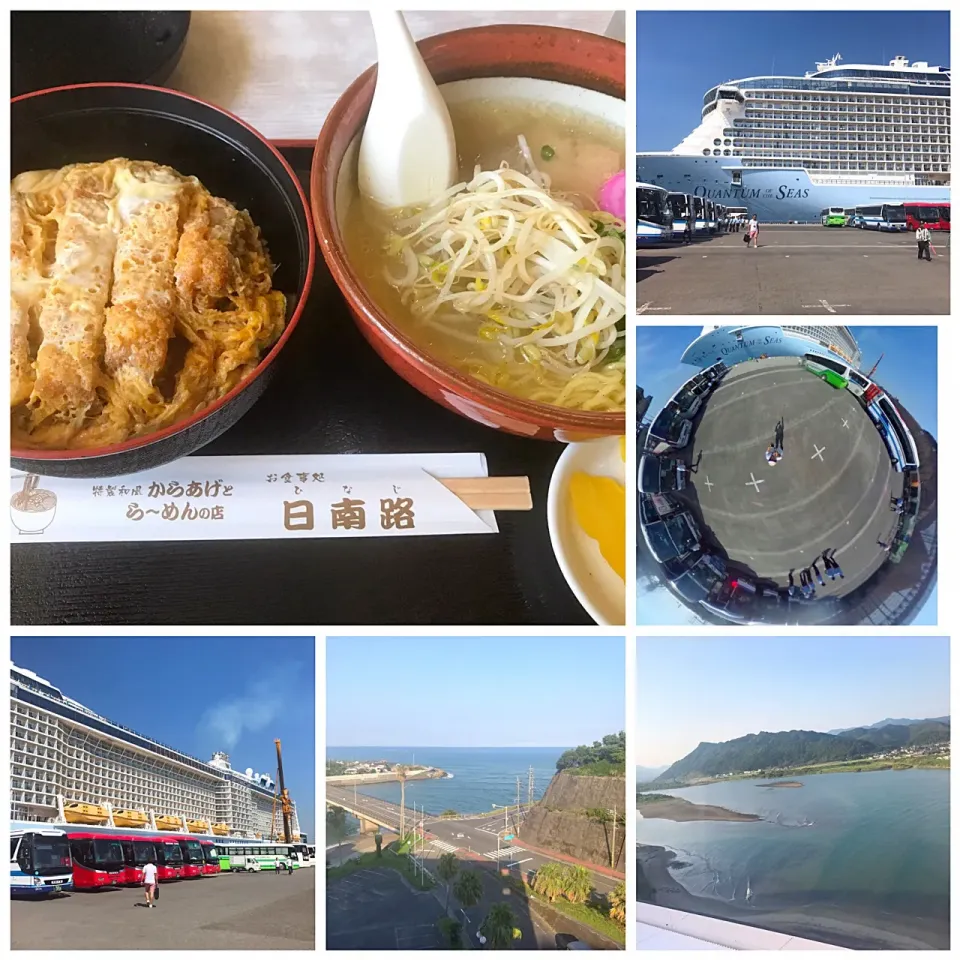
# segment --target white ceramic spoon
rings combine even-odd
[[[378,69],[375,91],[361,141],[358,164],[358,182],[361,195],[381,207],[394,208],[425,204],[442,193],[456,182],[457,160],[454,132],[447,107],[408,30],[400,12],[378,10],[375,5],[371,12],[378,53]]]

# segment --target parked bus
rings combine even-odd
[[[871,382],[854,368],[845,363],[841,357],[829,357],[819,354],[808,353],[802,358],[801,362],[805,368],[838,389],[845,388],[856,396],[863,396],[867,389],[871,386]]]
[[[133,835],[118,837],[124,856],[124,867],[122,883],[129,885],[140,885],[143,881],[143,867],[148,863],[158,861],[154,841]]]
[[[668,193],[664,188],[646,183],[636,183],[637,218],[636,237],[637,248],[661,244],[673,237],[673,211],[668,199]]]
[[[74,888],[73,867],[68,837],[62,830],[37,828],[28,830],[12,830],[11,835],[10,862],[10,885],[11,895],[45,895],[65,892]]]
[[[299,859],[291,850],[292,845],[267,841],[250,841],[249,843],[235,844],[220,848],[220,867],[222,871],[239,871],[248,869],[248,860],[254,860],[261,870],[276,870],[278,860],[283,868],[291,861],[295,870],[301,866]]]
[[[950,228],[950,202],[927,203],[911,202],[904,202],[904,210],[906,215],[907,229],[912,230],[918,229],[921,223],[925,223],[928,229],[949,232]]]
[[[681,193],[668,193],[668,201],[672,214],[672,236],[674,240],[682,240],[693,208],[692,196]],[[691,236],[694,228],[691,224]]]
[[[822,226],[846,226],[846,221],[845,210],[841,207],[830,207],[821,210],[820,218]]]
[[[694,196],[693,198],[694,212],[694,235],[705,235],[708,233],[706,213],[706,202],[703,198]]]
[[[906,216],[903,204],[893,204],[886,203],[870,206],[857,206],[855,216],[855,225],[862,229],[875,229],[886,232],[902,232],[907,230]]]
[[[113,886],[118,886],[124,883],[126,868],[124,854],[119,837],[71,830],[67,833],[73,865],[73,875],[75,889],[96,889]]]
[[[219,874],[221,871],[219,850],[213,841],[205,840],[200,840],[203,855],[202,876],[211,876]]]
[[[844,214],[844,226],[855,226],[854,220],[856,215],[856,208],[845,208],[843,212]]]
[[[705,201],[705,216],[707,228],[707,232],[712,235],[716,233],[718,228],[717,215],[717,206],[715,202],[709,199]]]
[[[154,836],[150,838],[154,843],[158,873],[158,881],[167,881],[178,880],[182,877],[184,864],[182,848],[175,838]]]
[[[200,840],[192,836],[179,835],[174,837],[180,847],[183,859],[183,864],[181,870],[181,878],[187,879],[201,876],[204,863],[204,856]]]

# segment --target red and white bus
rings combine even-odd
[[[187,835],[177,835],[173,838],[179,845],[182,853],[183,863],[181,870],[181,877],[185,879],[201,877],[204,863],[204,856],[200,840],[195,837]]]
[[[202,876],[213,876],[219,874],[221,870],[219,852],[216,846],[212,841],[206,840],[201,840],[200,842],[203,853]]]
[[[929,230],[950,231],[950,202],[918,202],[906,201],[903,205],[906,216],[908,229],[915,230],[919,228],[921,222],[925,223]]]
[[[183,875],[184,860],[182,850],[180,845],[175,837],[161,836],[153,836],[148,839],[153,841],[156,854],[156,862],[158,870],[158,881],[164,881],[179,880]]]
[[[118,836],[67,830],[73,866],[74,889],[94,889],[124,884],[125,868],[124,852]]]
[[[118,836],[124,855],[124,863],[123,884],[128,885],[141,885],[143,881],[143,867],[148,863],[157,861],[156,849],[153,841],[139,836],[131,835],[127,836]]]

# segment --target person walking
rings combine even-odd
[[[812,569],[820,586],[824,587],[825,583],[823,579],[820,571],[815,561],[812,565]]]
[[[143,866],[143,880],[146,904],[148,908],[155,908],[154,897],[157,885],[157,868],[152,860]]]
[[[826,555],[826,552],[823,557],[823,562],[826,571],[832,582],[838,575],[840,579],[844,579],[844,575],[838,563],[831,557]]]
[[[756,250],[758,247],[758,243],[759,229],[756,215],[755,214],[751,216],[748,228],[748,249],[751,242]]]
[[[931,239],[931,235],[926,223],[921,222],[915,233],[918,249],[917,260],[926,259],[929,263],[931,260],[930,247]]]
[[[688,208],[686,212],[685,223],[683,235],[683,241],[684,245],[692,243],[694,227],[694,212],[692,208]]]
[[[286,864],[288,876],[293,876],[293,859],[289,857],[286,861]]]
[[[810,600],[813,596],[815,591],[814,591],[808,569],[804,569],[800,571],[800,576],[801,590],[804,598]]]
[[[279,875],[282,871],[283,866],[283,862],[279,856],[278,856],[275,862],[275,875]]]

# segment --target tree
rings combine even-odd
[[[440,815],[441,818],[455,818],[459,815],[457,810],[450,809],[443,811]]]
[[[568,900],[574,903],[583,903],[589,898],[592,888],[590,873],[585,867],[572,865],[565,868],[566,875],[565,880],[566,888],[564,894]]]
[[[462,925],[458,922],[453,920],[448,917],[443,917],[438,920],[438,927],[442,935],[452,949],[460,949],[462,945]]]
[[[626,919],[626,900],[625,883],[621,882],[607,895],[607,900],[609,908],[609,917],[621,925],[625,925]]]
[[[487,940],[487,948],[495,950],[511,949],[514,939],[520,939],[520,932],[515,926],[515,917],[509,906],[504,903],[496,903],[492,907],[480,927],[480,931]]]
[[[450,884],[456,876],[459,871],[459,865],[455,854],[451,853],[445,853],[440,857],[437,868],[437,873],[441,881],[445,883],[447,887],[447,892],[445,906],[445,911],[449,908]]]
[[[474,871],[461,871],[453,885],[453,893],[455,898],[463,907],[468,908],[472,907],[478,903],[482,897],[482,884],[480,879]]]
[[[536,871],[532,885],[534,892],[552,902],[566,893],[566,879],[563,868],[560,864],[550,863],[542,866]]]
[[[346,820],[346,811],[340,807],[328,807],[326,813],[326,821],[327,837],[336,841],[338,848],[338,859],[340,845],[342,841],[348,834],[349,830]]]
[[[382,857],[382,842],[383,838],[381,833],[378,831],[375,835],[376,852],[377,858]]]

